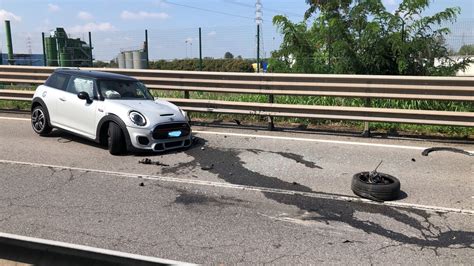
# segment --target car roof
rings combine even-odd
[[[106,72],[98,71],[87,70],[71,69],[59,68],[61,69],[57,69],[53,72],[58,73],[68,74],[72,75],[97,79],[115,80],[134,81],[138,81],[138,80],[132,77],[124,75]]]

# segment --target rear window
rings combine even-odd
[[[61,90],[66,90],[68,83],[69,80],[69,76],[64,74],[54,73],[48,78],[45,84],[47,86]]]

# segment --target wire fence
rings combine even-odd
[[[254,24],[228,27],[202,27],[201,32],[202,58],[223,58],[228,51],[235,57],[253,59],[257,57],[257,44],[256,28]],[[185,59],[198,58],[200,49],[199,32],[199,27],[191,28],[160,29],[154,28],[148,28],[148,57],[150,61],[159,60]],[[103,61],[108,62],[116,59],[121,52],[143,49],[145,40],[145,28],[135,30],[121,30],[92,32],[93,57],[95,61]],[[16,64],[25,64],[42,65],[43,44],[42,43],[41,32],[12,32],[13,48]],[[474,44],[474,19],[464,19],[448,25],[452,32],[446,36],[447,46],[456,53],[462,45]],[[262,27],[260,39],[260,58],[269,58],[272,51],[279,49],[283,37],[271,23],[265,22]],[[3,64],[7,62],[7,48],[4,32],[0,32],[1,48]],[[69,38],[79,38],[88,44],[88,32],[68,32],[65,28]]]

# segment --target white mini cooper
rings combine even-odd
[[[143,83],[134,78],[122,75],[96,71],[92,71],[68,69],[57,69],[47,80],[44,85],[40,85],[36,90],[33,99],[31,108],[32,112],[31,119],[33,130],[40,135],[48,134],[55,127],[86,138],[108,146],[110,153],[116,155],[128,151],[144,150],[157,152],[172,149],[187,147],[191,145],[192,135],[191,129],[185,112],[173,104],[162,100],[155,100]]]

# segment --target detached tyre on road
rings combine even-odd
[[[45,109],[43,106],[39,105],[34,108],[31,115],[31,122],[33,130],[38,134],[42,136],[46,135],[52,131],[52,127],[49,124],[48,118],[46,114]]]
[[[377,201],[387,201],[394,200],[398,198],[400,194],[400,181],[395,177],[387,174],[381,173],[375,173],[375,175],[370,172],[362,172],[354,175],[352,181],[351,188],[355,194],[361,197],[366,198]]]

